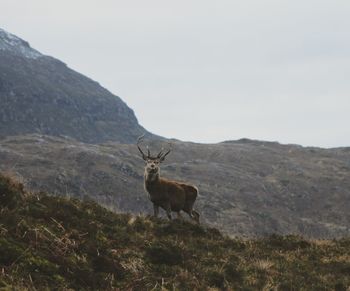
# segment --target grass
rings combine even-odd
[[[22,185],[13,179],[0,175],[0,290],[210,290],[349,290],[350,282],[350,239],[308,241],[301,237],[292,235],[286,236],[273,235],[265,238],[245,240],[237,238],[233,239],[221,234],[217,229],[209,228],[178,220],[170,221],[144,216],[134,216],[127,214],[116,214],[108,211],[94,202],[51,196],[44,193],[32,194],[26,193]]]

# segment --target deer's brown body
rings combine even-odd
[[[149,198],[153,204],[154,210],[154,215],[158,217],[159,207],[163,208],[166,212],[169,219],[171,219],[171,211],[176,212],[180,218],[180,211],[184,211],[193,219],[199,223],[199,213],[192,208],[198,195],[198,190],[195,186],[177,181],[170,180],[160,177],[160,170],[159,165],[170,151],[164,154],[160,152],[157,157],[151,157],[149,150],[147,157],[138,146],[143,158],[146,162],[145,172],[144,177],[145,189],[149,195]],[[140,137],[138,143],[141,139]]]
[[[154,205],[162,208],[167,211],[170,208],[171,211],[179,213],[181,210],[189,214],[193,211],[193,206],[198,194],[197,188],[191,185],[170,180],[158,177],[155,179],[148,179],[146,174],[145,181],[145,188],[149,195],[150,200]]]

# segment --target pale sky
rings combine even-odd
[[[249,138],[324,147],[350,146],[350,0],[263,0],[231,1],[177,0],[127,0],[69,0],[52,1],[42,0],[0,0],[0,27],[28,41],[32,47],[43,53],[60,59],[70,67],[95,80],[113,93],[121,97],[134,111],[141,125],[159,135],[197,142],[217,142],[245,137]]]

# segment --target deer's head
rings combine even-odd
[[[160,164],[164,161],[166,156],[171,152],[171,145],[169,142],[169,148],[166,152],[163,147],[158,154],[159,155],[153,156],[152,156],[149,148],[147,145],[147,155],[143,152],[140,146],[141,141],[142,142],[144,135],[143,135],[138,138],[137,145],[138,149],[140,152],[142,157],[146,164],[145,167],[145,174],[152,176],[157,176],[160,172]]]

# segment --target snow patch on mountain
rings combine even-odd
[[[29,43],[6,31],[0,28],[0,51],[3,50],[9,51],[16,55],[22,56],[23,57],[32,59],[36,59],[42,56],[42,54],[30,47]]]

